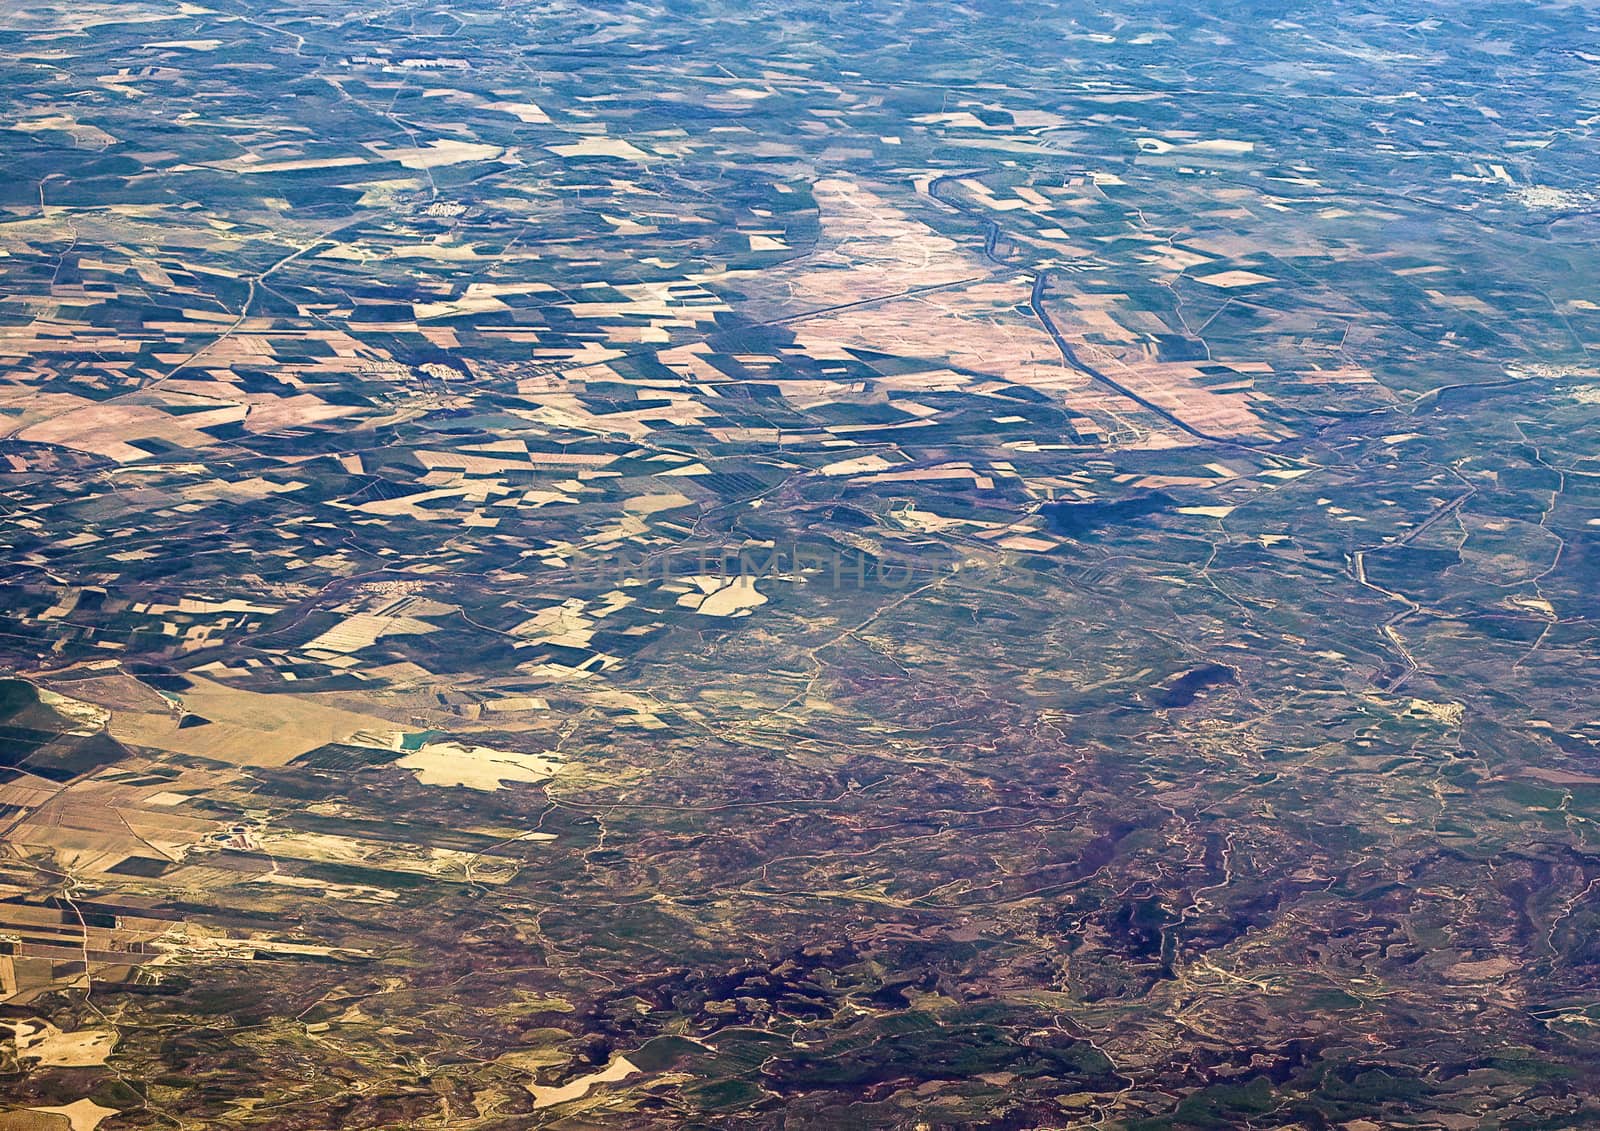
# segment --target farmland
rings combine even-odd
[[[1600,552],[1600,252],[1593,13],[1580,6],[1333,4],[1208,10],[864,3],[843,19],[817,5],[87,1],[0,10],[0,1131],[147,1128],[1564,1128],[1600,1123],[1600,724],[1593,693]]]

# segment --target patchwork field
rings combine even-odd
[[[1600,713],[1593,694],[1600,559],[1600,319],[1595,14],[1582,4],[1067,5],[406,2],[0,4],[0,909],[0,1131],[715,1128],[1540,1130],[1600,1126]]]

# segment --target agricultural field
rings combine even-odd
[[[0,5],[0,1050],[0,1131],[646,1128],[1560,1129],[1600,1125],[1600,157],[1600,26],[1591,5],[1340,1],[1313,5],[679,2],[93,0]]]

